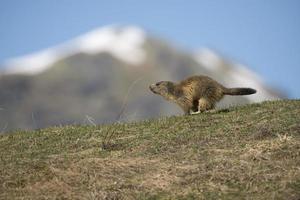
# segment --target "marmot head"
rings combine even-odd
[[[160,81],[155,84],[151,84],[149,87],[150,90],[154,93],[160,95],[166,99],[169,100],[173,100],[175,96],[174,95],[174,83],[169,81]]]

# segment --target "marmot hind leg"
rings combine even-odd
[[[198,109],[201,113],[202,112],[208,111],[214,109],[215,106],[214,103],[205,98],[200,98],[199,101]]]
[[[194,100],[193,103],[193,105],[191,109],[192,112],[198,112],[199,110],[199,101],[198,100]]]
[[[193,103],[193,105],[190,110],[190,114],[192,115],[199,114],[200,113],[199,108],[199,101],[198,100],[194,100]]]

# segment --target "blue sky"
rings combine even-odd
[[[24,1],[16,0],[0,0],[0,64],[7,59],[40,50],[63,42],[97,27],[111,24],[138,25],[151,33],[176,43],[183,48],[192,51],[202,47],[209,47],[217,50],[232,59],[247,66],[264,78],[267,83],[283,90],[292,98],[300,98],[300,0],[294,0],[180,0],[154,0],[150,1],[132,0],[83,0],[79,1],[71,0],[28,0]]]

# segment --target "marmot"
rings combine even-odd
[[[160,95],[166,99],[166,100],[174,102],[180,106],[183,110],[186,115],[190,114],[194,114],[207,111],[214,109],[216,103],[222,99],[224,95],[248,95],[256,93],[256,90],[251,88],[227,88],[211,78],[207,76],[200,75],[198,76],[192,76],[178,83],[167,81],[160,81],[155,84],[151,84],[149,87],[152,92]]]

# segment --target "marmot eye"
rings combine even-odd
[[[161,84],[159,83],[154,84],[157,86],[158,86]]]

